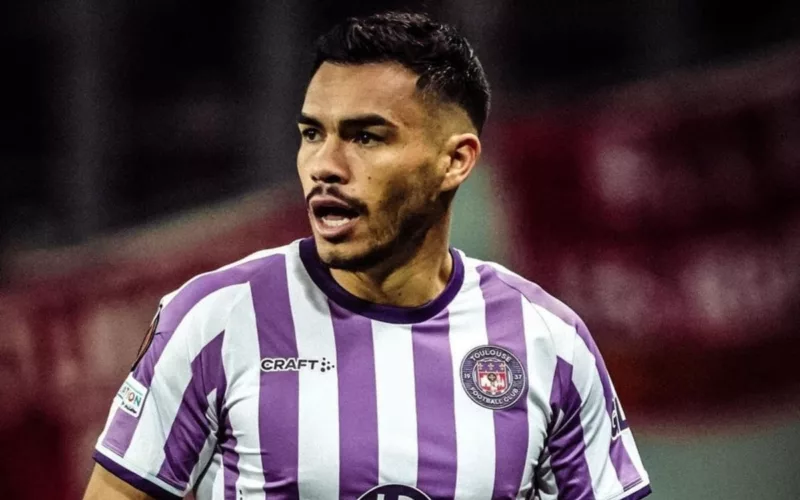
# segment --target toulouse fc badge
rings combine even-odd
[[[468,352],[462,361],[461,366],[462,384],[469,397],[480,406],[494,410],[498,410],[508,408],[515,404],[527,391],[527,378],[523,367],[517,357],[508,350],[497,346],[487,345],[477,347]]]

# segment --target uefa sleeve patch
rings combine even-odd
[[[155,315],[152,320],[138,351],[134,362],[131,367],[131,372],[135,370],[149,348],[153,341],[159,321],[162,308],[160,305]]]
[[[480,406],[493,410],[501,410],[513,406],[527,391],[527,378],[524,368],[516,356],[510,351],[502,347],[491,345],[485,345],[471,349],[463,359],[461,365],[461,375],[463,387],[470,399]]]
[[[136,418],[140,416],[148,391],[148,389],[138,381],[130,374],[119,390],[116,396],[119,406],[122,410]]]

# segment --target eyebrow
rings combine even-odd
[[[344,129],[351,129],[364,128],[372,126],[384,126],[396,129],[398,126],[381,115],[372,113],[373,114],[364,114],[346,118],[339,121],[339,128]],[[304,113],[300,113],[297,118],[298,124],[302,124],[312,126],[319,128],[324,128],[321,122],[317,119]]]

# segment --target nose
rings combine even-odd
[[[344,150],[344,143],[337,138],[332,137],[327,140],[308,158],[310,175],[313,181],[317,183],[340,184],[345,184],[349,182],[350,178],[350,170]]]

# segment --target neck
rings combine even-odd
[[[448,237],[449,217],[429,229],[420,243],[412,248],[402,249],[387,262],[366,271],[349,271],[331,268],[331,274],[335,281],[347,291],[355,296],[373,303],[403,307],[419,307],[431,301],[444,291],[453,270],[453,261],[449,252]]]

